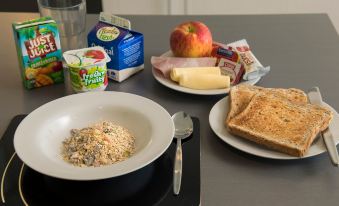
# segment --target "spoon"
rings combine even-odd
[[[181,140],[182,140],[188,137],[192,134],[193,130],[193,124],[192,120],[190,116],[184,112],[181,111],[176,113],[172,116],[172,119],[174,123],[175,129],[175,133],[174,137],[177,139],[176,152],[174,165],[173,176],[173,191],[175,195],[178,195],[180,191],[182,172],[182,151]]]

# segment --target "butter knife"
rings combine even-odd
[[[336,145],[334,141],[334,139],[330,130],[329,127],[328,128],[321,132],[320,134],[323,139],[330,157],[333,164],[333,165],[338,167],[339,165],[339,160],[338,153]],[[317,105],[322,105],[322,97],[320,91],[318,87],[314,87],[310,89],[308,93],[308,98],[310,102],[311,103]]]

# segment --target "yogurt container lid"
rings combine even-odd
[[[67,51],[63,53],[63,56],[68,66],[73,67],[84,67],[99,64],[106,63],[112,60],[110,58],[103,48],[99,46],[94,46],[96,47],[92,47],[74,50]]]

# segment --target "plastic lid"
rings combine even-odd
[[[68,66],[73,67],[82,67],[89,66],[97,64],[106,63],[112,60],[110,58],[108,55],[102,47],[98,46],[94,47],[92,47],[75,50],[71,50],[63,53],[63,56]]]

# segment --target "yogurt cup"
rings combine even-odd
[[[63,53],[63,56],[69,69],[70,77],[71,84],[74,91],[77,92],[100,91],[105,90],[108,84],[107,71],[107,63],[111,60],[110,58],[102,47],[96,46],[98,47],[93,47],[75,50],[71,50]]]

